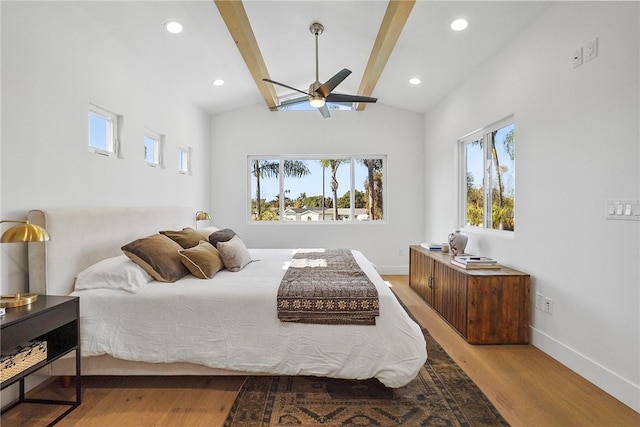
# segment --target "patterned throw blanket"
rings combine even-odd
[[[353,325],[375,325],[375,317],[379,315],[379,307],[378,294],[375,286],[361,269],[350,250],[346,249],[311,249],[307,250],[299,250],[294,256],[281,282],[277,296],[278,317],[281,321],[288,322]]]

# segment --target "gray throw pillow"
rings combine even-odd
[[[233,272],[239,271],[252,261],[251,256],[243,241],[237,236],[235,236],[226,242],[219,242],[217,248],[223,263],[226,269]]]
[[[222,242],[226,242],[232,239],[236,234],[234,231],[228,228],[226,228],[214,232],[209,235],[209,241],[214,247],[218,248],[218,243]]]

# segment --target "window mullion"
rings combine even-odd
[[[350,160],[350,221],[356,221],[355,212],[355,159],[352,157]]]
[[[483,138],[484,142],[484,182],[484,189],[485,193],[484,200],[484,209],[483,207],[485,228],[490,230],[492,227],[492,184],[491,145],[491,132],[485,134]]]
[[[279,222],[284,222],[284,209],[285,205],[284,192],[284,159],[280,158],[279,163],[279,171],[278,175],[279,181]]]

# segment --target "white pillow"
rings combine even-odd
[[[214,226],[208,226],[210,227],[205,227],[196,229],[194,230],[202,236],[204,240],[208,241],[209,235],[219,230],[220,229]]]
[[[125,255],[121,255],[116,257],[106,259],[91,266],[79,273],[76,277],[75,286],[75,290],[98,289],[98,288],[113,289],[120,289],[136,293],[153,279],[144,269],[136,264]]]

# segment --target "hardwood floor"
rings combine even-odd
[[[640,415],[532,346],[528,345],[490,346],[471,346],[458,335],[409,288],[407,276],[384,276],[411,312],[482,390],[506,419],[514,426],[640,426]],[[57,426],[101,426],[222,426],[244,377],[86,377],[83,383],[83,404],[60,422]],[[22,404],[2,416],[1,427],[18,426],[44,426],[65,409],[54,406],[29,404]],[[56,381],[36,391],[40,397],[72,399],[74,388],[62,388]]]
[[[531,345],[503,345],[475,346],[467,344],[446,322],[423,302],[408,286],[408,276],[384,276],[393,286],[394,290],[421,325],[427,328],[430,333],[456,362],[482,390],[512,426],[640,426],[640,415],[594,385]]]

